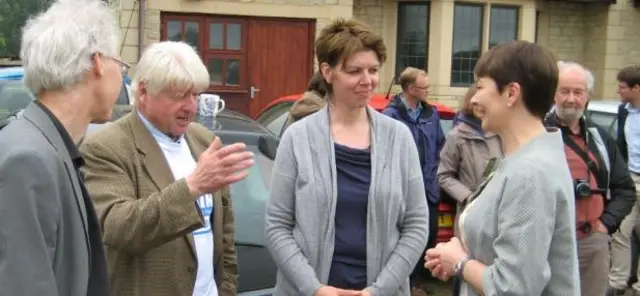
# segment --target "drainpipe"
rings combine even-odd
[[[146,0],[138,0],[139,4],[139,9],[138,14],[139,12],[138,21],[138,61],[141,58],[144,46],[144,33],[145,25],[146,3],[147,5]]]

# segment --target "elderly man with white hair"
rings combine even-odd
[[[580,278],[582,295],[604,295],[607,289],[610,258],[609,243],[611,234],[616,232],[625,216],[629,213],[635,202],[635,186],[630,176],[625,162],[613,138],[602,129],[583,116],[584,112],[594,85],[594,78],[589,70],[577,63],[559,61],[558,66],[560,72],[557,90],[555,96],[555,109],[546,118],[545,123],[549,126],[555,126],[561,129],[565,147],[564,148],[574,187]]]
[[[236,295],[237,277],[237,263],[234,242],[234,224],[229,185],[246,177],[253,162],[253,156],[241,142],[222,147],[220,139],[203,126],[192,122],[196,115],[198,94],[208,88],[210,79],[206,68],[193,48],[182,42],[165,41],[149,45],[140,59],[133,78],[132,89],[136,102],[135,110],[86,138],[80,149],[87,161],[85,168],[87,186],[95,204],[103,227],[103,236],[106,247],[113,296],[197,296]]]
[[[37,99],[24,109],[23,116],[11,122],[0,131],[0,230],[0,295],[24,295],[109,296],[107,271],[99,224],[93,205],[84,186],[80,169],[84,161],[76,146],[83,136],[90,122],[103,122],[109,119],[122,84],[122,77],[129,67],[118,58],[119,28],[115,16],[105,3],[99,0],[61,1],[52,4],[49,9],[35,16],[27,22],[22,32],[21,57],[25,72],[24,82]]]

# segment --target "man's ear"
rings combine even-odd
[[[91,57],[93,66],[92,70],[94,74],[98,77],[102,77],[104,75],[105,67],[106,66],[104,62],[105,61],[104,56],[98,53],[91,55]]]

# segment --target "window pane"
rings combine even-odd
[[[504,42],[517,39],[519,10],[517,7],[491,6],[490,25],[490,37],[489,46],[490,48]]]
[[[227,24],[227,38],[226,49],[233,50],[240,50],[241,48],[241,37],[242,33],[240,24]]]
[[[265,127],[275,135],[280,136],[280,133],[288,117],[289,113],[290,112],[286,112],[282,114],[277,118],[267,125]]]
[[[223,79],[222,79],[223,60],[214,58],[209,60],[208,65],[208,71],[210,75],[210,78],[211,84],[216,85],[222,85]]]
[[[396,69],[396,75],[407,67],[413,67],[427,70],[428,58],[428,43],[429,21],[429,7],[427,3],[399,3],[398,12],[398,31],[397,46]]]
[[[193,46],[196,50],[200,50],[199,37],[199,23],[197,22],[186,22],[185,27],[186,34],[185,35],[185,42]]]
[[[167,40],[174,41],[181,41],[182,39],[181,33],[182,31],[181,27],[182,23],[181,21],[168,21],[167,24]]]
[[[209,48],[212,49],[223,49],[223,24],[216,23],[212,23],[211,25],[210,23],[209,34]]]
[[[226,61],[226,77],[225,84],[228,85],[239,85],[240,69],[239,70],[240,65],[239,60],[235,59],[229,59],[227,60]]]
[[[466,86],[472,83],[474,79],[473,72],[476,63],[479,58],[481,51],[482,38],[483,8],[481,5],[464,4],[455,4],[454,18],[453,47],[452,61],[451,84],[458,86]]]

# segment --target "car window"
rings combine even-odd
[[[287,110],[274,120],[267,124],[266,127],[269,130],[275,135],[279,137],[282,137],[281,132],[283,132],[284,125],[287,120],[289,114],[288,110]]]
[[[255,154],[255,164],[249,171],[249,175],[243,180],[236,183],[231,186],[232,205],[235,219],[235,233],[237,257],[239,268],[238,291],[243,292],[271,288],[275,285],[276,273],[277,269],[265,244],[264,225],[266,203],[269,197],[269,188],[273,161],[260,152],[257,146],[248,146],[247,149]]]
[[[257,120],[262,125],[266,126],[270,123],[278,118],[282,113],[286,112],[290,109],[293,104],[293,102],[281,102],[271,107],[267,110],[260,114]],[[278,134],[277,132],[276,135]]]
[[[34,97],[28,89],[26,88],[21,80],[11,80],[9,81],[2,81],[2,85],[0,85],[0,119],[5,118],[9,115],[19,111],[27,106],[30,102],[34,100]]]
[[[129,86],[124,83],[124,80],[118,97],[115,104],[118,105],[129,105],[130,103],[130,91]]]
[[[605,130],[615,139],[617,136],[617,118],[616,114],[596,111],[588,111],[587,113],[588,119]]]
[[[448,135],[451,130],[453,127],[453,120],[444,119],[440,119],[440,122],[444,135]]]

